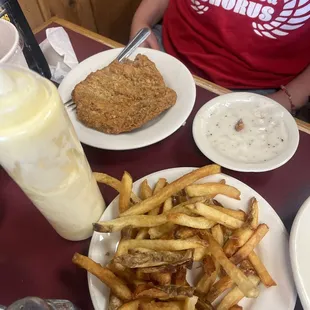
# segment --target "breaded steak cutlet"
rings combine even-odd
[[[121,63],[114,61],[108,66],[91,74],[74,88],[72,95],[73,99],[77,106],[77,117],[82,123],[91,128],[110,134],[117,134],[133,130],[142,126],[175,104],[177,96],[176,93],[165,85],[163,78],[153,62],[149,60],[146,56],[138,54],[134,61],[127,60]]]

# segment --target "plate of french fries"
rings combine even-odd
[[[273,309],[295,309],[296,293],[289,260],[288,236],[283,223],[271,206],[255,191],[243,183],[222,173],[219,165],[209,165],[201,168],[176,168],[160,171],[147,176],[133,183],[132,177],[126,171],[120,181],[104,173],[94,173],[96,180],[114,188],[119,194],[108,207],[99,222],[94,224],[94,233],[92,238],[88,257],[75,252],[72,262],[88,271],[88,279],[91,298],[95,309],[124,310],[174,309],[178,310]]]

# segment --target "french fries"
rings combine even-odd
[[[241,194],[239,190],[231,186],[225,184],[217,183],[207,183],[203,184],[195,184],[187,186],[185,189],[186,192],[189,197],[206,196],[212,198],[219,194],[221,194],[235,199],[240,200],[240,194]]]
[[[119,201],[119,213],[125,212],[125,211],[129,209],[130,205],[130,198],[132,190],[132,185],[133,183],[132,178],[129,173],[125,171],[122,178],[120,190]]]
[[[240,310],[239,301],[245,297],[256,298],[259,294],[258,285],[260,281],[267,287],[277,285],[254,250],[269,230],[267,225],[259,222],[259,207],[256,198],[249,199],[248,212],[227,208],[230,200],[226,199],[225,206],[213,198],[219,194],[238,200],[242,195],[237,188],[227,185],[225,180],[202,184],[192,184],[199,179],[211,174],[220,173],[220,167],[216,165],[209,165],[193,171],[169,184],[165,178],[159,179],[152,190],[146,179],[141,183],[138,197],[132,191],[133,184],[130,174],[125,172],[121,181],[102,173],[93,174],[97,181],[108,185],[120,192],[119,203],[120,216],[114,219],[95,223],[94,230],[103,233],[123,232],[114,257],[105,268],[82,255],[75,254],[73,262],[101,279],[111,290],[109,310],[154,310],[158,309],[181,310],[203,310],[222,309]],[[186,279],[187,271],[193,268],[202,272],[200,278],[190,286]],[[199,262],[203,265],[198,267],[192,262]],[[215,301],[219,298],[220,302]]]
[[[244,222],[246,219],[246,213],[244,211],[240,210],[234,210],[227,208],[222,207],[217,205],[210,204],[209,206],[214,209],[224,213],[228,215]]]
[[[253,250],[248,256],[248,259],[253,266],[262,283],[267,287],[275,286],[277,285],[275,281],[274,281],[264,265],[258,256]]]
[[[177,224],[183,226],[200,229],[208,229],[214,226],[216,222],[214,222],[202,217],[192,217],[182,213],[171,213],[167,215],[167,220],[171,223]]]
[[[179,251],[198,248],[203,247],[208,247],[208,242],[201,240],[136,240],[125,240],[120,243],[117,252],[118,256],[127,253],[129,249],[138,248],[142,248],[151,249],[157,251]]]
[[[177,301],[158,302],[153,301],[149,303],[144,302],[140,303],[139,310],[160,310],[164,309],[169,310],[183,310],[184,308],[184,302],[178,301]]]
[[[135,300],[124,304],[119,308],[117,309],[120,310],[139,310],[139,308],[141,301],[137,300]]]
[[[118,256],[114,258],[114,262],[120,264],[125,267],[132,268],[140,268],[149,267],[160,266],[168,264],[173,265],[178,263],[178,265],[183,264],[192,260],[193,256],[193,251],[180,251],[176,252],[166,251],[151,251],[153,250],[145,252],[135,251],[131,254],[131,253]]]
[[[170,211],[173,207],[173,205],[172,198],[170,197],[166,199],[163,206],[163,213]]]
[[[243,292],[237,287],[235,287],[225,296],[221,302],[217,307],[217,310],[224,310],[229,309],[235,305],[245,296]],[[256,276],[249,276],[250,281],[252,282],[255,287],[259,284],[259,278]]]
[[[167,183],[167,180],[163,178],[160,178],[156,184],[154,189],[153,191],[153,195],[157,194],[157,193],[165,187]],[[160,209],[161,207],[160,205],[154,209],[149,211],[148,214],[152,215],[156,215],[160,213]]]
[[[197,203],[193,205],[187,205],[186,207],[192,211],[204,217],[209,220],[223,225],[229,228],[236,229],[236,228],[240,228],[244,223],[244,222],[239,220],[220,211],[216,210],[209,206],[205,204],[201,203]]]
[[[128,210],[119,215],[121,216],[125,216],[138,214],[142,214],[146,213],[155,208],[161,204],[167,199],[187,186],[202,178],[212,174],[216,174],[221,172],[220,166],[216,165],[208,165],[193,171],[187,174],[175,181],[169,184],[156,194],[149,198],[137,204]]]
[[[238,264],[243,260],[248,257],[248,256],[267,233],[269,230],[268,226],[265,224],[260,224],[257,228],[256,230],[249,240],[235,253],[230,259],[232,263],[237,264]]]
[[[107,185],[111,187],[120,193],[121,189],[121,182],[115,178],[106,174],[102,173],[94,172],[93,174],[95,178],[98,183],[102,183]],[[131,199],[135,204],[141,202],[141,199],[132,192],[131,193]]]
[[[152,196],[153,192],[150,186],[149,185],[147,180],[146,179],[141,183],[140,188],[140,197],[143,201],[144,200]]]
[[[241,310],[244,308],[238,305],[233,305],[235,306],[230,307],[229,310]]]
[[[230,257],[234,255],[238,249],[244,245],[250,238],[252,236],[254,232],[248,225],[245,226],[235,230],[229,239],[225,244],[223,249],[227,257]]]
[[[207,295],[207,300],[212,303],[212,302],[216,299],[224,292],[229,289],[233,287],[234,283],[232,279],[228,276],[223,276],[225,277],[220,278],[211,288],[208,294]]]
[[[158,283],[160,285],[170,285],[171,283],[171,273],[169,272],[164,272],[162,273],[154,273],[150,274],[151,279],[156,283]]]
[[[123,303],[119,298],[112,294],[110,294],[108,310],[118,310],[123,304]]]
[[[197,230],[189,227],[183,226],[179,226],[181,227],[177,228],[174,234],[175,238],[178,239],[187,239],[192,237],[196,235],[197,234]]]
[[[192,297],[194,293],[194,288],[189,286],[155,286],[152,284],[144,284],[146,285],[141,285],[137,287],[134,293],[134,299],[141,298],[163,299],[165,299],[179,297]]]
[[[255,298],[257,297],[259,293],[257,288],[253,284],[240,269],[237,268],[226,256],[224,252],[221,247],[209,233],[203,234],[208,238],[209,244],[209,250],[210,252],[223,268],[227,274],[235,283],[246,297]]]
[[[253,197],[250,201],[250,211],[247,220],[248,225],[253,229],[256,229],[258,226],[258,215],[259,217],[258,203],[255,197]]]
[[[122,218],[118,218],[113,220],[94,223],[93,226],[95,231],[105,233],[121,231],[124,228],[129,226],[136,227],[152,227],[161,225],[167,222],[167,218],[166,215],[162,214],[163,215],[144,215],[130,216]]]
[[[174,285],[184,286],[188,286],[188,284],[186,278],[187,269],[185,265],[181,265],[183,266],[178,267],[176,272],[174,273],[172,281]]]
[[[185,298],[184,306],[184,310],[194,310],[197,308],[195,307],[198,301],[198,297],[196,296],[191,296],[193,297],[189,297]]]
[[[119,278],[112,272],[107,268],[102,267],[100,264],[96,263],[89,258],[80,254],[75,253],[72,259],[73,263],[84,269],[85,269],[94,275],[98,278],[109,287],[114,295],[123,301],[127,301],[132,299],[132,294],[130,290],[123,280]]]

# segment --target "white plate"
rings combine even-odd
[[[235,171],[252,172],[259,172],[272,170],[281,166],[284,164],[293,156],[297,149],[299,141],[299,133],[297,125],[291,114],[282,106],[276,102],[264,96],[251,93],[235,92],[216,97],[205,104],[198,112],[195,117],[193,124],[193,136],[196,144],[203,154],[214,162],[222,166]],[[288,143],[286,148],[277,156],[269,160],[255,163],[247,163],[225,156],[213,147],[210,141],[206,136],[209,123],[213,113],[216,109],[224,107],[229,111],[229,107],[235,103],[237,104],[244,103],[244,105],[257,104],[263,105],[273,103],[273,112],[277,114],[283,121],[288,133]]]
[[[154,62],[162,75],[167,86],[177,92],[177,100],[175,105],[163,113],[155,119],[149,122],[142,127],[131,132],[117,135],[111,135],[103,133],[87,127],[77,120],[75,111],[67,111],[81,142],[101,149],[118,150],[123,150],[139,148],[153,144],[164,139],[172,134],[183,125],[190,114],[194,105],[196,96],[196,87],[192,76],[188,69],[179,61],[175,58],[163,52],[145,48],[138,48],[134,54],[129,58],[133,59],[139,53],[145,55]],[[72,91],[77,84],[85,79],[89,74],[110,64],[116,57],[122,49],[118,48],[105,51],[90,57],[82,62],[71,71],[68,74],[60,85],[58,89],[63,101],[66,102],[71,98]]]
[[[246,307],[244,309],[260,310],[265,309],[271,310],[275,309],[280,310],[293,310],[296,300],[296,294],[290,266],[289,255],[288,235],[282,222],[272,207],[257,193],[252,189],[243,183],[227,175],[220,174],[206,177],[200,182],[211,181],[216,182],[224,178],[228,184],[237,187],[242,193],[240,202],[220,195],[215,198],[230,208],[247,210],[248,200],[254,196],[257,198],[260,205],[260,221],[265,223],[271,228],[269,232],[259,245],[257,249],[259,255],[273,277],[278,284],[278,286],[267,289],[261,286],[261,291],[260,296],[256,299],[249,299],[242,301],[241,305]],[[89,252],[89,257],[95,261],[103,265],[107,264],[113,256],[120,237],[120,233],[102,234],[94,232],[91,242]],[[109,294],[109,289],[94,276],[88,273],[88,280],[90,293],[95,310],[107,309]],[[156,182],[159,178],[166,178],[169,183],[196,168],[175,168],[161,171],[151,174],[139,180],[134,183],[134,191],[137,192],[140,184],[146,177],[150,185],[154,186]],[[109,220],[118,216],[118,197],[112,201],[100,220]],[[188,278],[191,283],[194,276],[192,271]]]
[[[304,203],[300,209],[295,219],[291,230],[290,241],[290,254],[294,278],[299,296],[303,307],[306,310],[310,310],[310,270],[309,266],[310,258],[310,237],[309,233],[310,213],[310,196]]]

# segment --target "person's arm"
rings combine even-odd
[[[169,0],[142,0],[142,1],[135,14],[132,23],[131,28],[131,32],[130,36],[131,38],[141,29],[145,27],[152,28],[155,24],[161,20],[169,4]],[[153,32],[144,43],[142,46],[151,48],[156,49],[160,49],[156,38]]]
[[[292,98],[293,103],[298,110],[300,108],[307,103],[310,95],[310,64],[305,70],[285,86]],[[288,97],[282,89],[276,92],[267,96],[278,102],[290,111],[291,109],[290,102]]]

